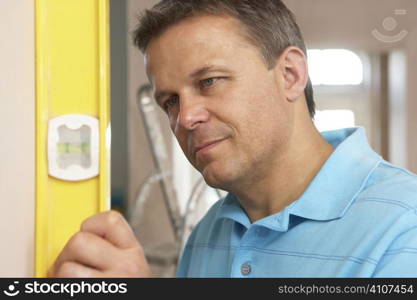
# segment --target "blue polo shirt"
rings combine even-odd
[[[189,238],[183,253],[177,273],[178,277],[417,277],[417,176],[385,161],[369,147],[364,128],[351,128],[341,130],[322,132],[323,137],[336,148],[301,197],[280,212],[251,223],[235,196],[231,194],[215,203],[195,228]]]

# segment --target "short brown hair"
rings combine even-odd
[[[224,15],[233,17],[241,22],[244,26],[247,40],[253,45],[259,49],[269,69],[274,67],[277,59],[287,46],[295,46],[300,48],[307,57],[306,47],[300,30],[295,20],[295,16],[285,5],[281,0],[162,0],[151,9],[145,10],[139,17],[139,24],[133,35],[134,44],[144,53],[152,39],[160,35],[171,26],[174,25],[187,18],[203,15]],[[305,89],[305,93],[307,104],[311,118],[313,118],[315,113],[315,106],[310,78]]]

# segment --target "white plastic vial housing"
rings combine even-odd
[[[78,114],[70,114],[57,117],[50,120],[48,126],[48,169],[49,175],[62,180],[73,181],[85,180],[99,175],[99,121],[94,117]]]

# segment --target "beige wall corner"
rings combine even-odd
[[[0,251],[0,277],[34,277],[34,228],[35,196],[35,125],[34,58],[34,0],[1,0],[0,5],[0,18],[2,22],[0,29],[1,42],[0,49],[0,108],[0,155],[1,159],[0,176],[0,235],[2,239]]]

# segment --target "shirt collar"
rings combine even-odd
[[[240,204],[237,198],[234,194],[228,193],[226,197],[224,199],[220,207],[219,213],[216,218],[224,218],[231,219],[245,226],[245,227],[249,227],[251,224],[250,220],[246,214],[244,210]]]
[[[371,149],[367,141],[365,131],[362,127],[356,127],[324,132],[320,133],[335,149],[301,197],[283,210],[275,214],[257,221],[254,224],[265,226],[273,230],[284,231],[288,229],[290,215],[295,215],[302,218],[322,221],[334,219],[342,217],[345,213],[355,197],[362,189],[368,178],[374,169],[378,165],[382,158]],[[240,223],[246,227],[251,225],[250,221],[237,199],[234,195],[229,193],[222,203],[218,217],[228,218]]]

